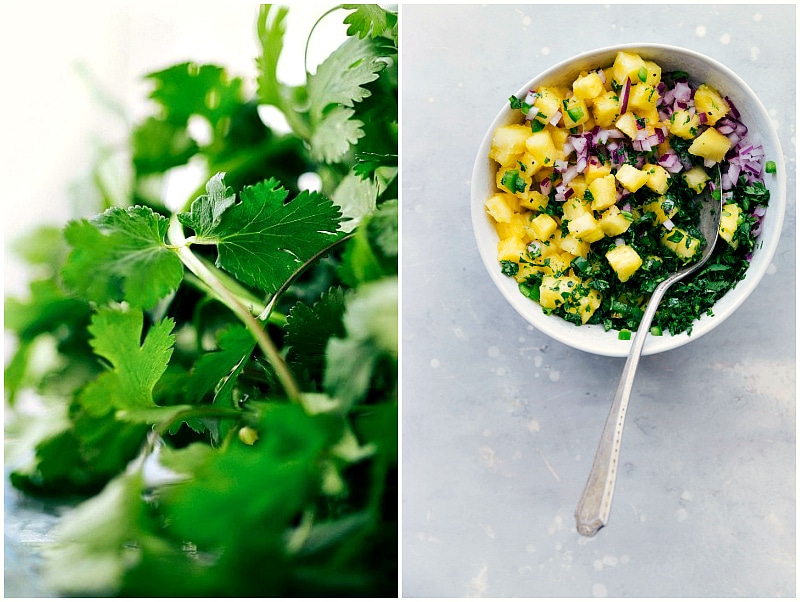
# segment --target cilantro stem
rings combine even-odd
[[[288,397],[294,402],[301,402],[301,391],[289,368],[259,321],[253,316],[249,307],[241,301],[237,295],[232,293],[219,276],[215,273],[191,251],[186,241],[182,226],[174,214],[170,220],[169,233],[170,244],[174,245],[174,250],[185,266],[207,286],[216,293],[217,298],[240,318],[248,330],[255,339],[257,344],[275,370],[276,374]]]

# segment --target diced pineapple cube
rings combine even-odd
[[[619,84],[624,84],[628,77],[632,81],[638,81],[640,70],[644,69],[643,73],[647,73],[645,63],[641,56],[637,53],[623,51],[619,51],[616,56],[612,69],[613,79]]]
[[[661,238],[662,244],[673,251],[685,262],[693,259],[699,247],[700,241],[699,239],[691,236],[683,229],[676,227],[671,230],[664,233]]]
[[[527,245],[524,240],[518,236],[515,236],[511,236],[500,240],[497,245],[498,251],[498,261],[519,261],[521,256],[525,253]]]
[[[562,108],[562,102],[563,98],[559,93],[557,89],[553,87],[540,87],[538,96],[534,102],[534,106],[538,109],[542,121],[547,122]]]
[[[630,112],[626,112],[618,118],[615,124],[618,129],[627,135],[630,139],[635,139],[639,130],[635,115]]]
[[[563,113],[563,119],[564,127],[569,129],[585,123],[589,118],[589,111],[584,100],[573,96],[564,102]]]
[[[697,193],[701,193],[705,187],[708,180],[710,179],[706,171],[703,167],[698,165],[683,173],[682,176],[688,188],[689,188]]]
[[[512,195],[505,193],[499,193],[491,196],[485,203],[485,207],[488,214],[498,223],[509,223],[513,214],[516,203]]]
[[[605,235],[611,237],[618,236],[627,231],[632,224],[632,218],[623,214],[617,206],[613,205],[601,214],[599,221],[601,227]]]
[[[656,87],[660,83],[662,70],[660,66],[654,62],[645,60],[644,65],[647,72],[645,83],[650,86]]]
[[[642,264],[642,260],[638,253],[633,248],[628,245],[623,244],[615,247],[606,253],[606,258],[612,268],[621,282],[626,282],[639,268]]]
[[[719,235],[735,249],[738,245],[738,240],[733,240],[733,237],[738,227],[741,211],[738,205],[734,204],[725,204],[722,208],[722,212],[720,218]]]
[[[661,224],[662,224],[677,213],[678,209],[674,201],[664,196],[651,201],[643,205],[643,210],[646,212],[653,212],[655,215],[655,222]]]
[[[631,192],[635,192],[647,182],[648,178],[648,174],[644,171],[638,169],[632,165],[628,164],[623,164],[616,172],[616,178],[622,186]]]
[[[494,131],[490,147],[489,157],[501,164],[505,165],[511,162],[525,151],[525,143],[531,132],[530,127],[519,124],[509,124],[511,125],[500,126]]]
[[[656,107],[657,102],[660,97],[655,87],[643,83],[639,83],[631,86],[628,104],[628,110],[632,109],[645,112],[652,112]]]
[[[730,111],[730,106],[718,91],[704,83],[699,86],[695,92],[694,97],[694,103],[698,112],[706,113],[707,118],[707,124],[713,125]]]
[[[594,179],[589,185],[588,189],[592,196],[592,209],[599,211],[604,209],[616,203],[617,198],[616,181],[614,174],[608,174],[608,175]]]
[[[573,196],[562,204],[562,209],[564,217],[568,220],[571,221],[590,211],[590,203],[581,197]]]
[[[584,197],[587,187],[587,183],[585,179],[583,174],[579,174],[571,180],[569,184],[569,188],[573,189],[573,196],[575,196],[582,199]]]
[[[689,139],[694,138],[697,134],[700,123],[700,119],[696,113],[691,113],[687,110],[681,110],[674,111],[670,117],[668,126],[671,133],[684,139]]]
[[[550,215],[544,214],[540,214],[529,222],[537,240],[542,241],[546,240],[551,236],[558,226],[557,222]]]
[[[548,196],[536,190],[529,190],[526,194],[520,196],[519,205],[523,208],[535,211],[541,211],[545,209],[549,201]]]
[[[705,158],[718,163],[722,161],[733,144],[727,137],[720,133],[715,128],[711,127],[703,132],[693,141],[688,150],[691,154]]]
[[[582,296],[577,299],[577,305],[573,302],[565,309],[569,313],[579,313],[582,324],[585,324],[592,316],[602,303],[602,294],[598,291],[594,289],[590,289],[586,295]]]
[[[611,173],[611,167],[610,163],[601,163],[597,157],[590,157],[583,175],[587,184],[591,184],[592,181],[598,178],[606,176]]]
[[[586,213],[573,220],[568,222],[568,230],[575,235],[578,239],[588,243],[592,243],[601,239],[605,236],[598,222],[591,213]]]
[[[557,157],[556,148],[553,138],[549,130],[545,129],[531,134],[530,132],[524,144],[528,152],[539,166],[539,168],[543,167],[552,166]]]
[[[604,92],[604,88],[602,80],[597,72],[593,72],[586,74],[582,74],[574,81],[572,85],[574,96],[580,99],[591,99],[598,96]]]
[[[616,92],[612,91],[608,91],[596,97],[592,100],[592,112],[597,125],[601,127],[610,127],[619,116],[620,106],[619,99]]]
[[[525,172],[518,164],[514,165],[501,166],[498,170],[496,176],[496,185],[499,190],[513,194],[520,193],[524,193],[530,188],[532,181],[532,177]]]
[[[548,125],[545,129],[545,131],[549,132],[554,144],[556,150],[555,155],[555,160],[565,160],[566,156],[563,151],[563,148],[570,134],[568,130],[562,127],[552,126]]]
[[[659,165],[649,164],[645,164],[642,169],[648,174],[648,178],[645,184],[649,188],[658,194],[665,194],[669,186],[669,173],[666,169]]]
[[[573,233],[569,233],[561,239],[560,244],[561,249],[569,253],[574,256],[580,256],[586,258],[590,250],[590,244],[577,238]]]
[[[540,286],[540,304],[545,308],[550,309],[554,309],[558,307],[571,297],[575,288],[580,282],[577,278],[569,276],[546,275],[542,279]]]
[[[528,212],[523,213],[515,213],[513,214],[509,223],[509,231],[512,236],[516,236],[522,239],[526,243],[530,242],[535,236],[535,232],[532,228],[530,218],[531,214]]]

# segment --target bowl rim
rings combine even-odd
[[[751,264],[742,280],[730,291],[715,303],[713,316],[704,314],[693,324],[691,334],[684,332],[677,335],[649,336],[644,343],[643,356],[675,349],[698,339],[718,326],[734,313],[756,288],[765,274],[776,251],[784,219],[786,199],[786,172],[784,155],[775,126],[761,100],[741,77],[719,61],[700,52],[676,45],[641,42],[630,42],[601,47],[583,52],[558,62],[541,72],[519,88],[516,94],[520,98],[529,90],[564,75],[571,67],[577,74],[581,69],[575,66],[590,61],[594,64],[607,55],[613,56],[620,51],[634,51],[646,56],[651,53],[675,53],[685,57],[691,57],[717,71],[748,99],[746,105],[739,99],[736,108],[753,107],[754,112],[763,116],[766,129],[756,134],[758,139],[775,153],[768,158],[776,163],[776,177],[766,183],[770,193],[770,202],[765,219],[765,227],[759,238]],[[497,166],[487,157],[494,130],[500,125],[513,122],[515,114],[506,101],[489,126],[480,144],[473,166],[471,182],[471,212],[473,232],[483,264],[491,279],[508,303],[531,325],[548,336],[573,348],[598,355],[613,357],[627,356],[633,340],[619,340],[614,331],[606,332],[601,325],[574,325],[559,317],[545,315],[540,305],[523,296],[519,291],[517,283],[500,272],[496,257],[496,231],[484,209],[487,189],[484,176]],[[495,245],[489,246],[486,240],[488,225],[494,233]],[[579,336],[566,336],[573,328]]]

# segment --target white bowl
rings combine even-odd
[[[770,192],[770,199],[761,234],[745,277],[713,306],[713,316],[704,315],[694,323],[691,334],[648,336],[642,352],[647,355],[674,349],[695,340],[714,329],[732,314],[759,284],[773,257],[781,231],[786,201],[786,174],[783,153],[773,124],[761,101],[738,75],[717,61],[694,51],[667,45],[642,43],[612,46],[584,53],[556,65],[540,74],[520,88],[517,97],[543,85],[570,85],[580,72],[612,64],[619,49],[637,52],[644,58],[658,63],[664,72],[679,70],[687,72],[695,83],[706,82],[731,99],[741,114],[741,119],[748,127],[750,141],[764,145],[765,160],[774,161],[777,167],[776,174],[766,174],[765,183]],[[602,325],[575,325],[555,315],[545,315],[540,305],[520,293],[517,282],[501,273],[497,255],[498,236],[492,221],[485,211],[484,202],[495,190],[497,163],[488,158],[493,132],[499,126],[519,121],[520,111],[510,109],[506,96],[497,100],[505,104],[490,125],[478,151],[473,170],[471,190],[471,206],[473,227],[480,255],[493,282],[516,311],[538,330],[571,347],[599,355],[621,357],[628,355],[632,341],[620,340],[618,330],[605,331]]]

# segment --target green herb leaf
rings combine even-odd
[[[196,243],[216,244],[218,252],[217,264],[250,286],[256,287],[269,295],[277,291],[288,278],[308,260],[337,240],[340,215],[338,208],[321,194],[304,191],[287,203],[288,192],[273,178],[259,184],[242,189],[238,203],[228,204],[229,196],[210,194],[193,202],[190,211],[179,215],[180,222],[196,231]],[[224,210],[216,212],[219,202],[227,205]],[[208,202],[212,196],[217,202]]]
[[[90,343],[96,354],[109,362],[109,369],[86,387],[79,396],[80,404],[94,416],[100,416],[112,410],[154,407],[153,389],[165,370],[170,359],[175,338],[171,333],[175,323],[169,318],[153,325],[147,332],[142,343],[143,325],[143,314],[137,310],[124,311],[108,308],[99,310],[88,329],[92,336]]]
[[[70,222],[65,229],[65,237],[73,248],[62,271],[64,281],[68,288],[91,302],[102,303],[125,300],[135,307],[150,308],[177,288],[183,278],[183,267],[176,254],[165,246],[164,240],[169,220],[145,207],[135,206],[127,209],[113,208],[93,219]]]

